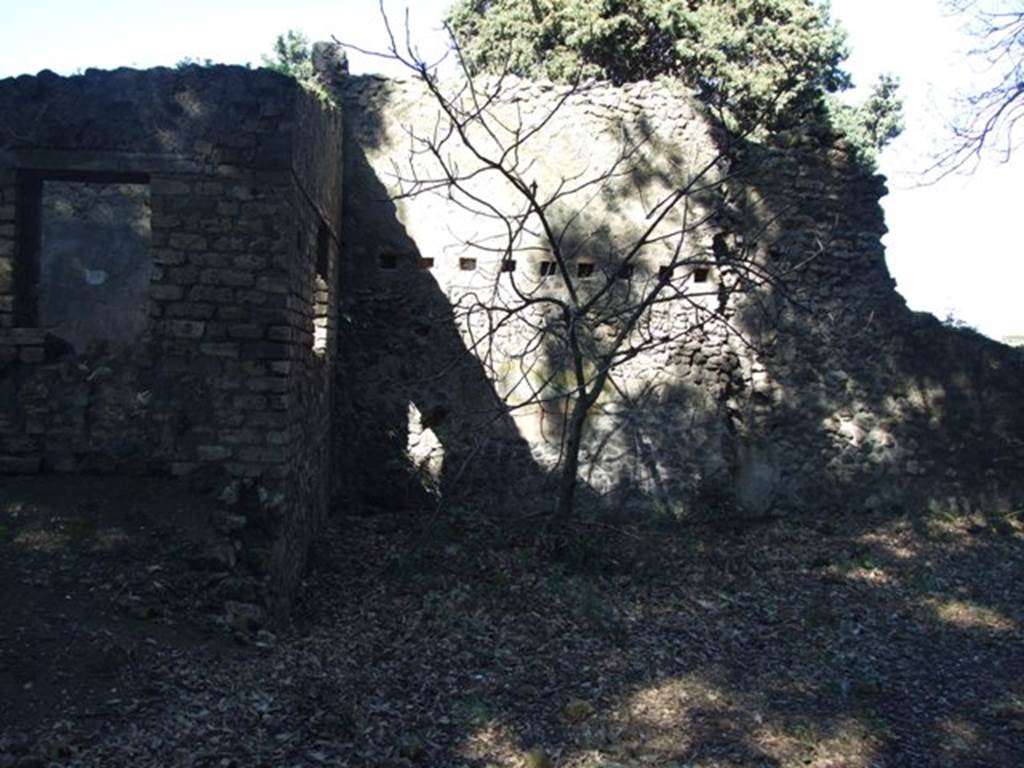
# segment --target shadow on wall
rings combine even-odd
[[[615,511],[655,505],[676,515],[699,513],[760,515],[787,510],[826,513],[835,508],[887,509],[1019,503],[1024,419],[1018,406],[1023,379],[1021,355],[972,334],[952,331],[907,310],[883,264],[882,180],[863,171],[829,139],[784,150],[731,141],[720,127],[708,125],[729,167],[720,199],[713,206],[715,273],[727,276],[738,252],[755,253],[774,277],[718,306],[729,326],[699,325],[648,356],[642,370],[614,376],[590,420],[583,475],[590,492],[580,505]],[[349,275],[343,276],[346,317],[339,388],[349,399],[343,439],[356,496],[375,504],[398,506],[410,503],[430,473],[410,462],[410,441],[434,440],[444,456],[437,490],[445,499],[473,495],[489,508],[542,512],[554,483],[535,439],[526,440],[496,391],[495,368],[468,351],[452,306],[462,297],[438,284],[429,268],[437,253],[424,253],[401,222],[422,212],[406,199],[400,212],[367,151],[378,158],[387,146],[386,127],[404,116],[383,80],[368,99],[357,88],[346,93],[347,135],[344,235]],[[617,184],[602,188],[608,210],[628,215],[630,195],[641,195],[652,179],[667,185],[683,160],[679,148],[661,140],[643,115],[635,129],[652,148]],[[582,249],[614,251],[613,238],[601,223],[583,222],[577,227]],[[555,345],[539,351],[546,377],[567,379],[566,360]],[[545,443],[559,443],[558,407],[548,407]],[[638,272],[630,278],[638,284],[657,276]],[[669,159],[662,167],[645,161],[651,156]],[[571,225],[575,211],[562,216]]]
[[[505,508],[515,505],[520,487],[545,487],[549,483],[498,397],[479,360],[468,352],[454,320],[451,303],[429,271],[422,267],[424,257],[399,220],[394,202],[372,169],[360,144],[347,136],[345,159],[348,184],[343,217],[343,272],[341,278],[341,326],[337,388],[341,417],[338,452],[345,476],[351,478],[350,494],[366,503],[388,508],[427,503],[427,490],[447,499],[472,497]],[[410,457],[410,442],[429,428],[439,444],[440,476],[433,478],[430,466],[416,466]],[[374,137],[372,114],[359,137]]]
[[[844,152],[811,147],[781,151],[750,143],[722,149],[732,160],[727,192],[732,220],[723,222],[729,240],[754,230],[763,233],[763,248],[775,276],[741,299],[727,316],[736,332],[718,351],[700,333],[679,344],[690,362],[654,399],[653,408],[622,408],[618,427],[627,433],[636,460],[661,469],[661,480],[650,470],[645,485],[657,501],[681,499],[698,513],[717,515],[730,510],[749,515],[795,511],[824,514],[843,509],[901,512],[921,511],[1006,513],[1024,504],[1024,408],[1024,355],[971,331],[946,328],[931,315],[909,312],[888,273],[880,239],[885,230],[878,199],[885,191],[881,179],[854,167]],[[665,468],[699,468],[697,487],[664,487]],[[700,437],[696,453],[664,425],[678,420]],[[636,490],[624,482],[620,492],[627,497]],[[755,248],[760,244],[747,242],[732,247]]]

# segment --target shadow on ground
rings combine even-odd
[[[220,606],[215,596],[217,577],[226,567],[206,545],[210,503],[165,480],[95,477],[5,478],[0,491],[0,673],[0,732],[12,742],[25,742],[21,735],[65,718],[96,726],[118,713],[125,714],[158,695],[159,682],[135,675],[156,649],[192,648],[213,638],[209,620]]]
[[[672,522],[625,530],[583,521],[566,560],[554,564],[528,520],[511,527],[463,508],[438,516],[413,511],[335,518],[327,530],[295,612],[293,627],[268,643],[230,648],[220,641],[118,628],[104,615],[86,616],[90,603],[64,607],[57,598],[67,583],[89,584],[85,559],[50,561],[48,581],[26,594],[50,597],[2,625],[5,653],[25,620],[59,628],[64,614],[96,635],[132,639],[134,650],[100,662],[106,676],[94,692],[72,688],[14,729],[6,696],[0,758],[22,760],[37,754],[61,765],[120,765],[585,766],[982,766],[1019,764],[1024,758],[1024,660],[1019,653],[1024,589],[1024,523],[1016,516],[870,516],[680,527]],[[40,645],[31,675],[51,675],[71,662],[92,664],[89,653],[59,657]],[[28,680],[4,678],[5,692]],[[14,553],[6,527],[5,558]],[[4,572],[24,572],[7,560]]]

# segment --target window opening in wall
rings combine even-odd
[[[730,250],[728,244],[726,233],[716,233],[712,240],[712,252],[716,260],[721,261],[728,258]]]
[[[152,273],[150,178],[144,174],[23,170],[18,173],[18,254],[16,262],[16,324],[42,328],[80,352],[99,342],[130,347],[140,341],[145,331]]]
[[[704,266],[694,267],[692,271],[692,278],[694,283],[704,283],[708,282],[710,271],[708,267]]]
[[[673,267],[669,266],[660,266],[658,272],[658,277],[660,281],[666,282],[671,280],[673,276],[674,271]]]
[[[326,282],[329,278],[330,249],[329,234],[326,226],[321,224],[318,230],[317,236],[316,255],[316,274]]]
[[[464,257],[459,259],[459,269],[462,271],[474,271],[477,266],[477,258]]]
[[[516,261],[511,259],[506,259],[501,262],[500,269],[501,272],[508,273],[514,272],[516,268]]]
[[[617,279],[627,280],[632,279],[634,272],[634,265],[630,264],[624,264],[619,269],[617,273]]]
[[[324,355],[327,351],[329,328],[330,287],[330,234],[325,224],[321,222],[318,228],[316,239],[315,268],[313,291],[313,351],[319,355]]]
[[[389,252],[386,252],[379,254],[378,259],[379,268],[383,270],[395,270],[397,267],[397,254]]]
[[[553,276],[557,274],[557,265],[555,261],[546,260],[539,263],[539,273],[541,277]]]
[[[591,262],[579,262],[577,265],[577,277],[582,278],[589,278],[593,276],[595,265]]]
[[[434,258],[430,257],[421,257],[418,261],[418,265],[419,269],[423,269],[428,270],[434,268]]]

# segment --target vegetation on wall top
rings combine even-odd
[[[472,72],[504,72],[563,81],[592,77],[622,83],[668,76],[692,85],[700,99],[731,128],[767,135],[810,128],[829,129],[847,139],[861,159],[872,165],[876,152],[901,131],[901,106],[894,77],[882,76],[862,106],[848,106],[834,96],[853,85],[841,65],[846,57],[845,34],[829,14],[827,5],[809,0],[487,0],[456,0],[446,19],[463,61]]]

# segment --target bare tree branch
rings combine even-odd
[[[1024,4],[1017,0],[947,0],[948,7],[967,18],[967,30],[979,43],[969,54],[969,60],[983,64],[985,84],[972,91],[960,94],[957,101],[957,115],[949,127],[951,138],[948,147],[939,153],[925,173],[925,180],[936,181],[954,173],[972,173],[986,156],[1004,162],[1009,161],[1021,140],[1016,128],[1024,118]]]
[[[770,286],[782,289],[785,274],[762,262],[756,242],[774,222],[740,223],[719,192],[733,181],[729,153],[746,135],[733,136],[716,149],[704,148],[688,159],[665,160],[648,135],[635,140],[625,128],[618,132],[619,149],[605,168],[586,161],[579,170],[546,180],[533,158],[544,153],[536,145],[587,86],[577,81],[556,92],[548,106],[532,105],[529,117],[511,95],[514,86],[507,73],[481,82],[464,66],[456,83],[441,83],[435,68],[420,57],[406,31],[403,47],[385,15],[388,51],[374,54],[403,64],[418,78],[439,114],[431,127],[405,126],[410,148],[408,163],[391,165],[394,200],[434,195],[464,212],[481,230],[455,234],[461,248],[499,255],[499,266],[486,290],[468,289],[453,298],[452,309],[467,346],[503,394],[506,415],[529,408],[557,408],[560,486],[554,519],[564,525],[571,515],[580,473],[580,455],[587,417],[608,389],[618,390],[613,374],[642,355],[717,325],[742,346],[752,346],[735,320],[735,298]],[[640,208],[641,215],[620,214],[629,224],[629,233],[606,238],[600,226],[607,213],[597,205],[609,197]],[[662,188],[653,201],[634,176],[649,157],[661,158]],[[743,227],[743,247],[721,254],[706,246],[712,230]],[[510,268],[518,259],[541,256],[539,274]],[[679,315],[693,319],[663,327],[658,318]],[[515,361],[513,374],[499,369],[508,361]],[[707,281],[713,268],[719,279]]]

